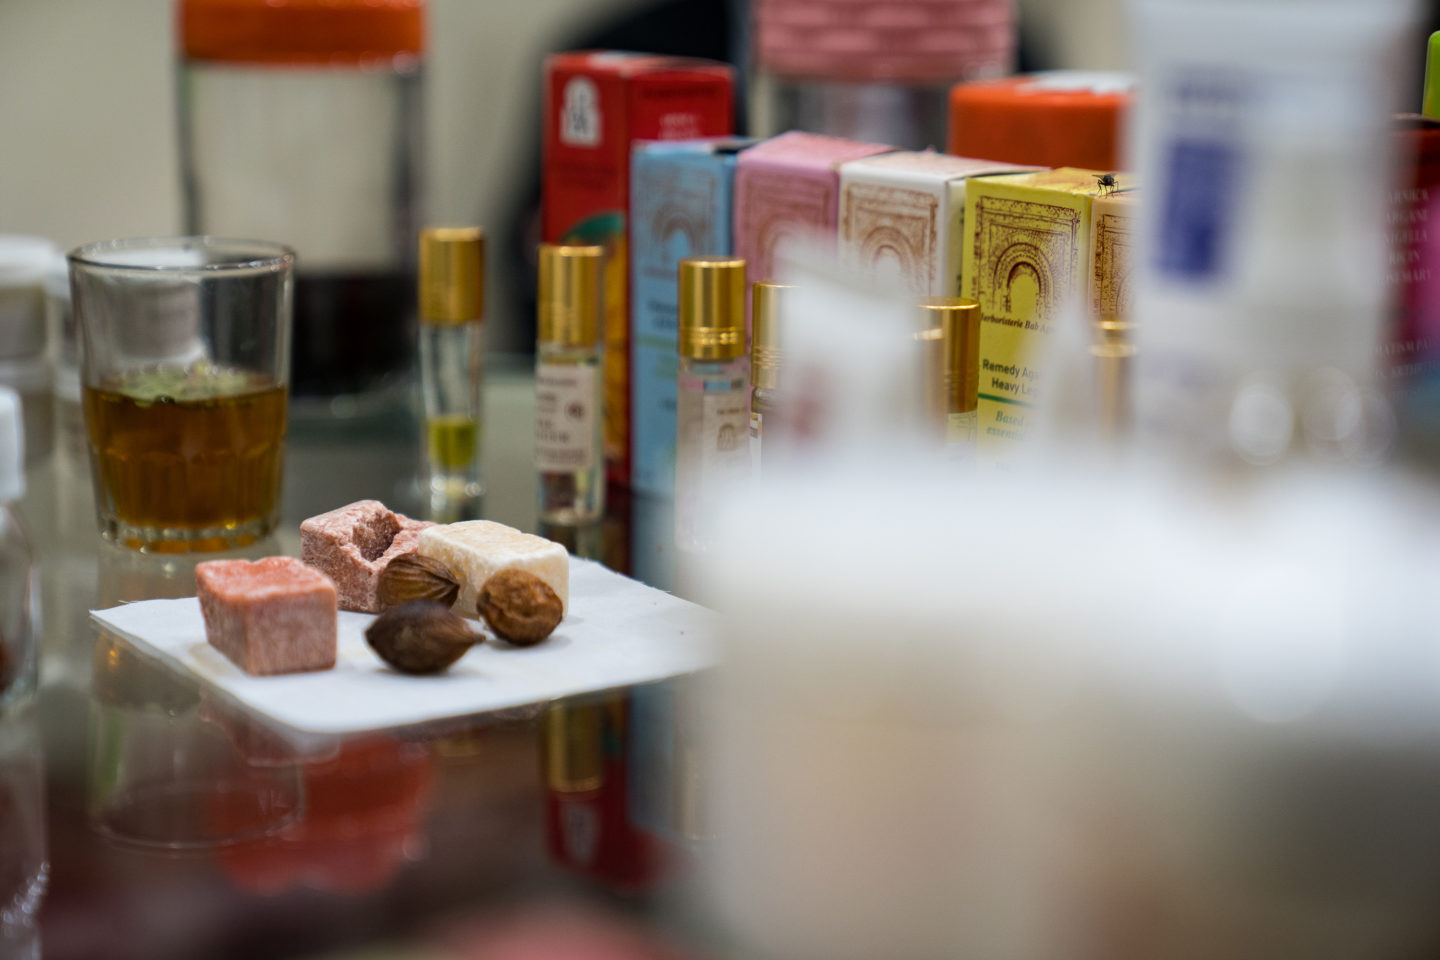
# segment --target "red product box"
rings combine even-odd
[[[1384,348],[1389,374],[1402,381],[1412,380],[1434,365],[1440,350],[1440,316],[1433,307],[1440,278],[1435,276],[1433,264],[1440,249],[1440,233],[1432,234],[1432,221],[1440,210],[1440,122],[1417,115],[1397,115],[1392,126],[1398,171],[1389,217],[1391,246],[1390,297],[1393,311],[1390,334]]]
[[[629,272],[626,246],[631,144],[639,140],[676,140],[723,136],[733,132],[733,76],[730,66],[712,61],[641,54],[592,51],[555,54],[546,60],[542,180],[542,238],[545,242],[603,244],[607,249],[605,272],[604,436],[608,475],[612,481],[628,486],[630,470],[630,349]]]

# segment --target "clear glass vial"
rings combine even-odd
[[[750,464],[748,444],[749,398],[749,361],[746,350],[745,260],[727,257],[695,257],[679,262],[679,368],[677,385],[676,544],[681,550],[703,550],[708,540],[706,528],[715,497],[748,479]]]
[[[541,522],[566,525],[584,524],[599,519],[605,508],[605,478],[603,448],[603,388],[601,343],[604,251],[602,247],[541,244],[539,251],[537,378],[537,407],[535,429],[535,463],[538,475],[538,509]]]
[[[481,464],[483,416],[482,399],[484,372],[484,233],[478,226],[424,229],[420,241],[420,338],[421,382],[424,411],[424,443],[430,518],[440,523],[480,518],[484,492]]]

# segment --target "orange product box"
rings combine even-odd
[[[730,66],[706,60],[628,53],[593,51],[555,54],[546,60],[542,178],[542,238],[545,242],[600,244],[606,246],[604,360],[604,437],[608,473],[611,481],[628,485],[630,472],[630,323],[626,228],[629,199],[631,145],[636,140],[680,140],[729,135],[733,128],[733,78]]]

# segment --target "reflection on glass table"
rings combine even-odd
[[[36,721],[33,694],[0,709],[0,956],[19,958],[40,957],[36,917],[44,897],[50,869],[47,854],[43,761],[39,731]]]
[[[303,813],[304,796],[295,764],[256,763],[227,740],[222,725],[226,712],[207,708],[204,692],[106,631],[100,631],[96,647],[88,739],[88,816],[91,827],[107,839],[147,847],[179,849],[208,848],[271,835],[294,823]]]
[[[37,930],[47,960],[311,957],[382,943],[433,943],[466,957],[477,943],[556,937],[555,917],[642,956],[654,925],[673,927],[684,913],[670,906],[684,882],[689,854],[668,813],[679,787],[645,788],[654,776],[668,775],[669,720],[634,708],[624,692],[345,738],[304,737],[266,724],[220,696],[94,629],[88,610],[144,599],[194,595],[194,564],[215,555],[152,556],[105,544],[96,533],[85,445],[60,436],[56,455],[32,478],[23,513],[37,544],[46,616],[37,712],[45,765],[43,809],[35,767],[27,768],[33,801],[26,810],[29,862],[52,863]],[[602,523],[582,528],[537,527],[533,465],[533,383],[530,362],[495,363],[486,387],[486,516],[560,540],[577,555],[595,558],[658,586],[669,586],[669,505],[616,494]],[[293,426],[287,443],[281,526],[270,537],[226,557],[297,554],[299,520],[365,497],[421,517],[414,423],[396,418]],[[555,738],[569,716],[606,717],[603,728],[582,725],[566,735],[584,752],[599,748],[604,777],[590,790],[552,776]]]

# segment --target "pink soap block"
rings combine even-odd
[[[434,524],[427,521],[417,521],[392,511],[376,500],[363,500],[305,520],[300,527],[302,560],[328,576],[335,584],[341,610],[379,614],[377,591],[380,575],[393,559],[416,549],[420,531]]]
[[[335,665],[337,654],[337,599],[335,587],[325,575],[292,557],[269,557],[257,561],[229,560],[202,562],[195,567],[198,593],[209,643],[249,674],[266,675],[328,669]]]

